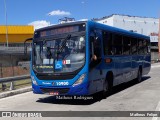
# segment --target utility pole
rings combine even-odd
[[[7,49],[8,47],[8,29],[7,16],[7,11],[6,0],[4,0],[5,13],[5,17],[6,29],[6,39]]]

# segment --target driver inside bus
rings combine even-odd
[[[91,56],[90,68],[93,69],[95,66],[96,68],[96,64],[97,65],[100,63],[101,59],[101,51],[99,38],[94,38],[93,43],[94,51],[92,52],[94,52]]]
[[[98,38],[95,38],[93,44],[94,50],[94,54],[92,56],[91,61],[95,60],[94,61],[100,60],[101,56],[100,53],[101,51],[100,46],[100,42]]]

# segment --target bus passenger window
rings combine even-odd
[[[90,36],[90,46],[89,44],[90,48],[89,46],[90,55],[90,59],[91,59],[94,53],[94,51],[92,50],[94,50],[93,46],[94,36]]]
[[[146,43],[147,49],[147,53],[150,53],[151,52],[150,48],[151,44],[150,46],[150,42],[151,41],[147,40],[146,41],[147,45]]]
[[[144,54],[144,48],[143,43],[143,39],[138,39],[138,53],[140,54]]]
[[[91,60],[99,60],[101,57],[101,31],[97,30],[96,32],[91,32],[90,37],[90,52]]]
[[[131,38],[131,52],[134,56],[135,55],[138,53],[137,48],[137,39],[135,38]]]
[[[150,53],[150,48],[149,41],[148,40],[144,40],[143,42],[144,50],[145,55],[146,54]]]
[[[130,46],[131,48],[130,38],[125,36],[123,36],[123,54],[125,55],[129,55],[130,53]]]
[[[114,50],[115,54],[116,55],[121,55],[122,53],[122,36],[120,35],[114,34],[113,37],[113,45],[115,52]]]
[[[90,65],[90,69],[92,69],[101,62],[101,41],[100,37],[96,36],[97,37],[90,36],[90,56],[91,60],[90,58],[91,61],[89,67]]]
[[[111,33],[104,31],[103,32],[103,43],[104,51],[104,55],[113,55],[114,53],[112,49],[112,33]]]
[[[102,57],[101,56],[101,49],[100,40],[98,36],[94,41],[94,53],[97,57],[98,58]]]

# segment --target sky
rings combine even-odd
[[[10,25],[33,25],[37,28],[54,24],[57,24],[59,19],[65,17],[75,18],[75,20],[90,19],[88,20],[95,18],[100,18],[114,14],[119,14],[135,16],[149,17],[158,18],[160,17],[160,0],[0,0],[0,25],[5,25],[6,23],[5,10],[5,6],[4,1],[6,1],[7,19],[7,24]]]

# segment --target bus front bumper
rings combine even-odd
[[[32,84],[32,87],[33,93],[38,94],[42,94],[57,95],[89,95],[88,88],[88,84],[86,83],[84,83],[79,85],[73,86],[57,87],[40,86],[39,86]]]

